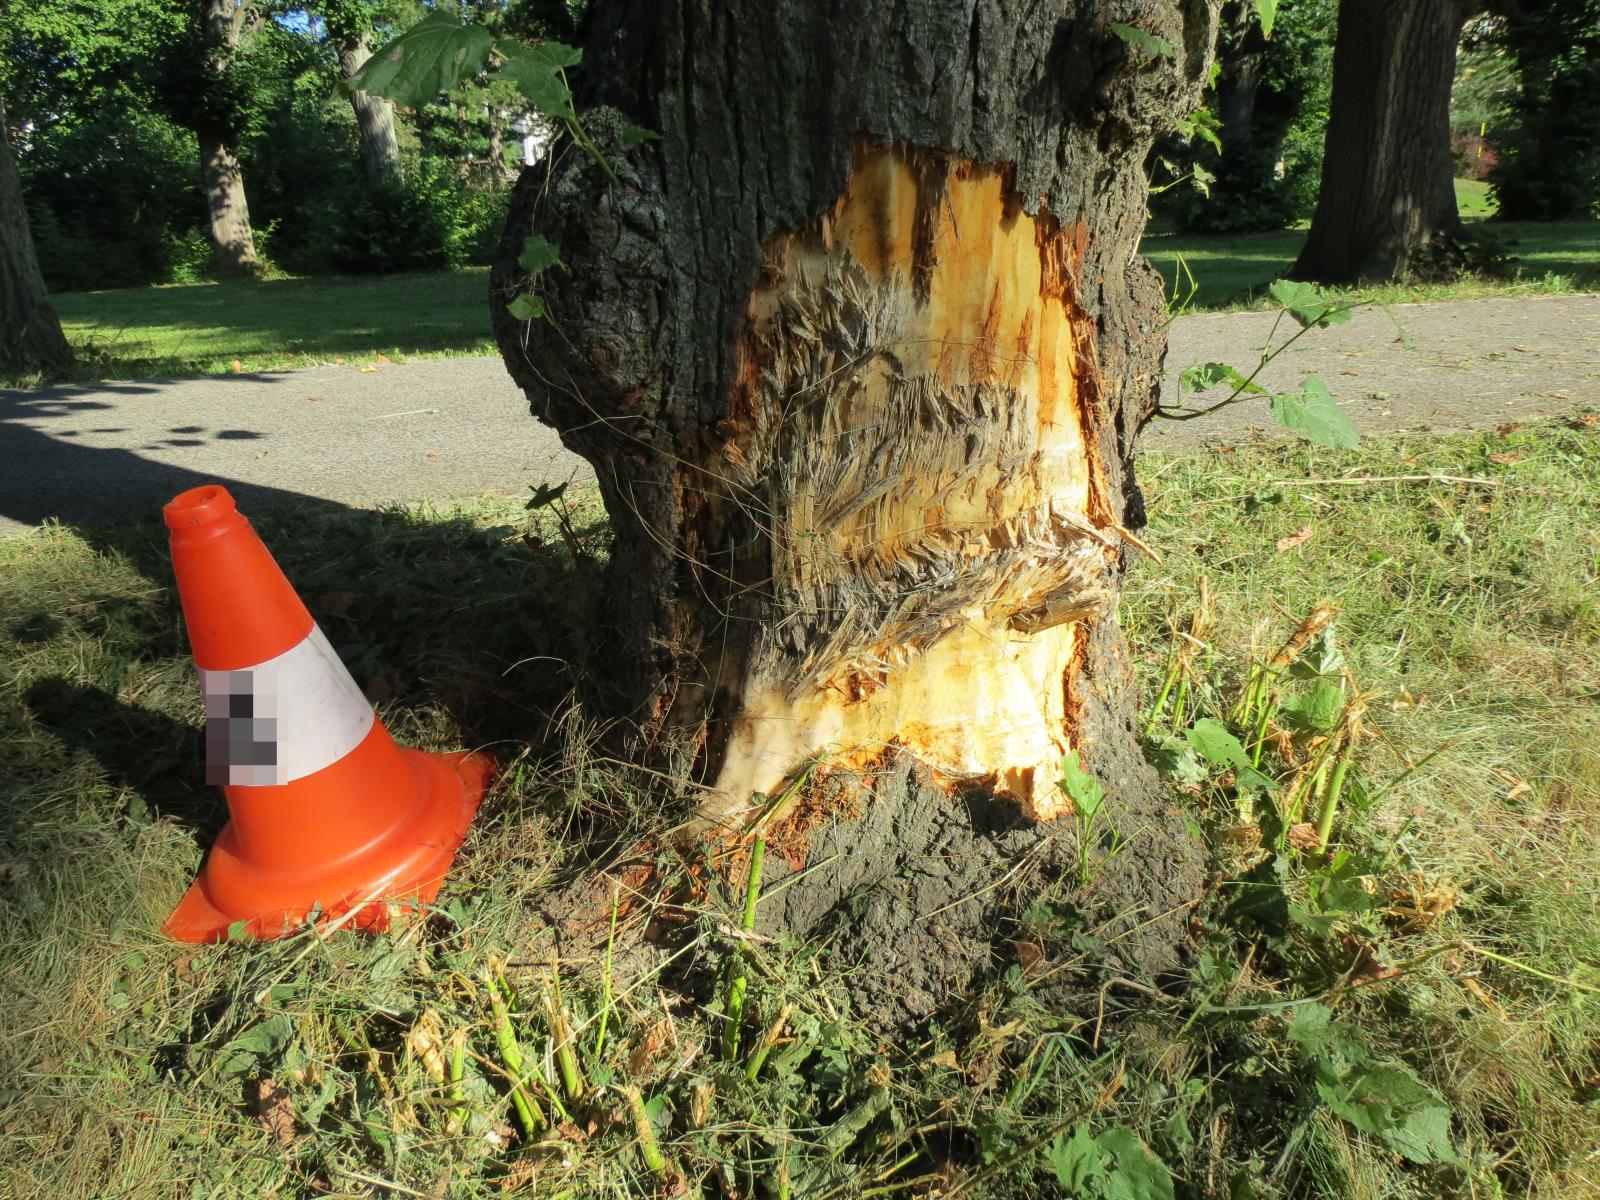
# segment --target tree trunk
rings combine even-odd
[[[360,90],[350,92],[350,100],[356,118],[364,170],[369,181],[376,183],[400,179],[403,175],[392,104],[387,100]],[[370,59],[372,50],[365,34],[343,40],[339,45],[338,54],[341,71],[345,78],[350,78]]]
[[[933,838],[921,861],[993,861],[994,798],[1040,823],[1071,811],[1057,783],[1065,754],[1079,750],[1138,839],[1116,865],[1148,911],[1169,917],[1196,894],[1195,851],[1176,816],[1163,806],[1136,744],[1126,647],[1114,614],[1143,510],[1131,469],[1134,435],[1153,407],[1164,347],[1161,281],[1136,251],[1146,214],[1145,154],[1168,120],[1196,105],[1216,24],[1207,1],[943,0],[906,9],[890,0],[817,5],[809,0],[628,0],[590,7],[581,108],[601,145],[617,146],[611,106],[661,139],[608,153],[621,185],[571,150],[521,175],[493,288],[496,331],[509,368],[542,418],[594,466],[616,534],[601,662],[612,700],[680,777],[701,785],[700,816],[737,827],[820,760],[832,778],[883,776],[904,814],[956,813],[962,839]],[[550,319],[519,323],[505,305],[531,283],[515,262],[522,237],[535,230],[559,245],[564,265],[538,277]],[[879,829],[898,845],[850,843],[886,871],[915,837],[911,815]],[[1151,59],[1116,35],[1112,16],[1163,38],[1175,52]],[[817,800],[800,825],[830,811]]]
[[[10,146],[4,106],[0,104],[0,370],[7,374],[56,371],[70,364],[73,356],[49,299],[35,253],[21,181]]]
[[[1461,226],[1455,199],[1449,125],[1449,104],[1464,10],[1459,0],[1341,0],[1333,64],[1333,91],[1318,204],[1308,237],[1291,274],[1296,278],[1336,284],[1392,278],[1435,236],[1460,232]]]
[[[241,171],[230,137],[225,133],[201,130],[197,135],[210,221],[210,233],[213,244],[213,268],[218,278],[244,278],[260,275],[260,265],[256,255]]]
[[[197,116],[191,126],[196,132],[210,221],[214,271],[219,278],[255,277],[261,272],[254,245],[241,169],[237,156],[238,135],[226,118]],[[238,0],[203,0],[205,42],[211,56],[207,65],[213,78],[224,77],[238,49],[243,28],[256,15]]]

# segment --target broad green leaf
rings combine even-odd
[[[559,248],[539,235],[531,235],[524,241],[522,252],[518,260],[519,265],[530,274],[538,274],[559,262]]]
[[[1197,785],[1205,782],[1209,775],[1196,754],[1185,740],[1165,735],[1156,746],[1147,749],[1147,755],[1160,773],[1179,784]]]
[[[507,310],[512,317],[520,321],[530,321],[543,316],[546,310],[543,298],[533,293],[525,293],[515,297],[509,304]]]
[[[631,147],[652,140],[659,140],[661,135],[654,131],[632,124],[626,124],[619,133],[619,140],[624,147]]]
[[[1063,1133],[1047,1144],[1042,1153],[1045,1163],[1059,1184],[1072,1196],[1087,1195],[1100,1190],[1096,1185],[1103,1182],[1104,1173],[1101,1166],[1103,1150],[1089,1134],[1086,1126],[1078,1125],[1070,1136]]]
[[[1203,196],[1210,197],[1210,185],[1214,182],[1216,177],[1201,164],[1197,162],[1192,166],[1191,175],[1194,186]]]
[[[1325,1061],[1318,1063],[1316,1090],[1330,1111],[1357,1129],[1372,1135],[1404,1157],[1421,1165],[1457,1161],[1457,1155],[1450,1137],[1450,1110],[1441,1099],[1408,1069],[1397,1064],[1358,1063],[1341,1068],[1341,1064]]]
[[[1140,62],[1147,63],[1161,56],[1176,58],[1174,47],[1162,38],[1130,25],[1112,22],[1110,27],[1115,35],[1133,50]]]
[[[1344,668],[1344,659],[1337,643],[1336,626],[1331,624],[1323,630],[1288,668],[1288,674],[1294,678],[1309,680],[1338,675]]]
[[[1255,11],[1264,36],[1270,38],[1272,35],[1280,0],[1254,0]]]
[[[1222,723],[1214,718],[1203,718],[1185,733],[1186,740],[1192,749],[1208,762],[1219,767],[1249,767],[1250,760],[1242,744]]]
[[[1268,395],[1266,389],[1250,380],[1241,372],[1229,364],[1217,362],[1209,362],[1188,368],[1180,376],[1180,388],[1194,392],[1203,392],[1220,384],[1226,384],[1238,390],[1252,394]]]
[[[1298,391],[1279,393],[1273,396],[1271,403],[1272,412],[1279,424],[1321,445],[1341,449],[1359,449],[1359,437],[1345,412],[1334,399],[1325,384],[1313,376],[1305,380]]]
[[[444,9],[434,9],[423,20],[374,53],[367,63],[342,85],[346,91],[360,90],[389,99],[404,107],[416,107],[455,87],[463,77],[476,73],[484,63],[493,44],[493,36],[481,26],[462,23]]]
[[[1124,1128],[1114,1127],[1099,1134],[1095,1139],[1096,1144],[1110,1154],[1113,1164],[1102,1184],[1101,1193],[1105,1200],[1173,1200],[1174,1190],[1171,1175],[1167,1167],[1136,1135]]]
[[[1303,733],[1329,733],[1336,727],[1343,716],[1345,704],[1344,690],[1338,683],[1321,678],[1308,695],[1293,698],[1282,705],[1279,712],[1285,723],[1291,730]]]
[[[1095,777],[1081,766],[1078,751],[1069,751],[1063,762],[1063,773],[1060,785],[1073,801],[1080,818],[1085,821],[1092,819],[1103,805],[1104,795],[1102,786]]]
[[[1348,322],[1351,318],[1351,307],[1331,299],[1314,283],[1276,279],[1269,287],[1269,293],[1290,315],[1302,327],[1318,326],[1327,327]]]
[[[571,93],[563,73],[565,68],[577,65],[581,60],[581,51],[559,42],[547,40],[534,44],[515,42],[501,42],[495,47],[504,59],[499,72],[516,85],[532,108],[549,117],[570,121],[576,117]]]
[[[1287,1029],[1288,1037],[1310,1056],[1320,1056],[1336,1045],[1342,1032],[1334,1025],[1332,1011],[1320,1003],[1310,1003],[1298,1007]]]

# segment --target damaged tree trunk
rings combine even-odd
[[[507,253],[495,271],[495,325],[504,356],[536,413],[594,466],[616,533],[601,672],[616,703],[683,777],[704,786],[701,816],[736,826],[815,761],[872,774],[894,758],[917,762],[899,801],[924,814],[975,794],[1040,823],[1071,810],[1056,781],[1071,749],[1104,780],[1121,824],[1138,833],[1121,867],[1148,918],[1194,897],[1196,853],[1175,814],[1164,813],[1135,741],[1127,648],[1114,614],[1143,516],[1131,468],[1135,433],[1152,408],[1164,350],[1162,286],[1136,249],[1146,215],[1143,164],[1154,136],[1197,103],[1214,37],[1216,8],[1205,0],[967,0],[904,7],[882,0],[836,5],[797,0],[637,0],[590,6],[581,107],[599,144],[616,146],[623,119],[662,135],[633,149],[608,151],[619,185],[578,154],[524,173],[513,201]],[[536,232],[559,245],[563,265],[530,281],[515,262],[523,236]],[[506,303],[528,288],[542,292],[550,318],[519,323]],[[1151,56],[1117,34],[1112,18],[1164,39],[1173,52]]]

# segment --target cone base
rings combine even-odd
[[[495,763],[486,755],[474,753],[433,754],[414,750],[398,751],[412,760],[427,781],[427,804],[436,820],[450,830],[450,836],[405,848],[396,861],[364,862],[357,874],[345,872],[307,883],[287,901],[264,886],[261,904],[218,906],[208,886],[209,860],[162,928],[165,935],[187,943],[212,943],[227,940],[234,926],[242,926],[243,936],[264,940],[282,937],[304,926],[314,911],[319,921],[338,920],[351,927],[376,932],[386,928],[393,917],[433,902],[492,777]],[[229,835],[226,827],[218,840],[220,846]]]

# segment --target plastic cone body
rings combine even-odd
[[[165,507],[177,584],[206,703],[207,780],[223,786],[231,815],[196,880],[163,928],[169,936],[188,942],[222,941],[239,922],[249,935],[269,939],[299,927],[313,913],[367,928],[382,928],[394,908],[433,900],[478,806],[494,764],[479,754],[429,754],[396,746],[254,530],[219,485],[186,490]]]

